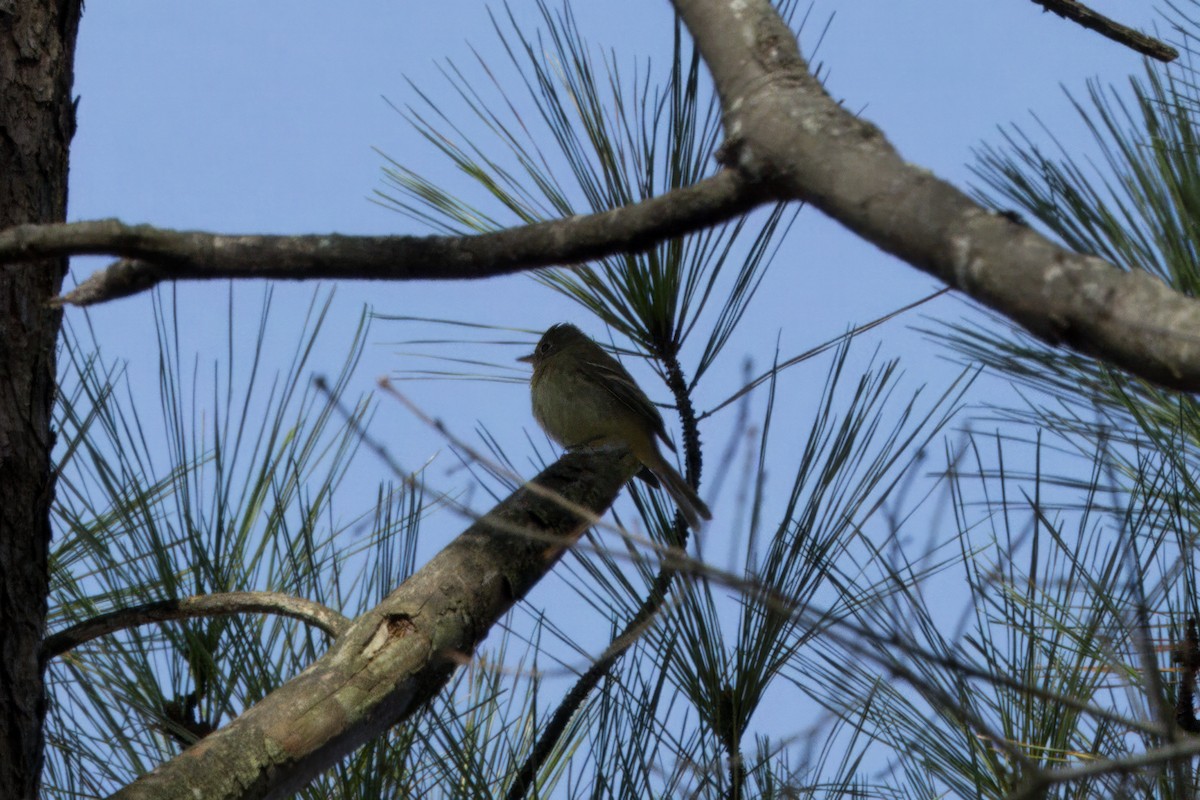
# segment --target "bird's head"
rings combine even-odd
[[[516,360],[532,364],[535,367],[572,345],[584,342],[590,343],[590,339],[576,327],[568,323],[561,323],[552,326],[543,334],[533,352],[525,356],[520,357]]]

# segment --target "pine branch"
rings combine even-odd
[[[335,639],[349,627],[350,620],[330,608],[306,599],[276,592],[231,592],[209,595],[198,595],[179,599],[159,601],[105,613],[76,624],[45,639],[43,645],[43,661],[56,657],[89,641],[117,631],[154,622],[255,613],[277,614],[307,622]]]
[[[1072,21],[1109,39],[1132,49],[1137,52],[1163,62],[1170,62],[1178,58],[1179,53],[1176,49],[1158,40],[1115,21],[1074,0],[1031,0],[1036,4],[1042,6],[1045,10]]]
[[[1195,345],[1200,323],[1200,301],[1188,298],[1143,271],[1121,269],[1099,258],[1069,251],[1026,226],[983,208],[965,193],[902,157],[877,127],[847,110],[827,93],[802,56],[795,37],[768,0],[747,0],[734,4],[712,0],[672,0],[711,72],[725,115],[726,161],[745,174],[771,183],[778,195],[808,202],[866,240],[1001,313],[1050,344],[1070,346],[1168,388],[1200,391],[1200,350]]]
[[[177,231],[110,220],[40,225],[28,224],[0,230],[0,264],[54,255],[114,255],[122,258],[53,302],[57,304],[91,305],[144,291],[164,281],[226,278],[444,280],[484,278],[550,266],[577,264],[611,254],[637,252],[668,238],[700,230],[747,212],[768,199],[763,187],[751,184],[735,171],[722,171],[703,181],[638,203],[598,213],[515,227],[494,233],[469,236],[224,235],[197,231]]]
[[[1182,295],[1147,274],[1065,249],[1032,229],[982,207],[962,191],[903,158],[872,123],[855,116],[828,95],[800,53],[795,36],[768,0],[748,0],[735,4],[710,0],[673,0],[711,72],[721,103],[727,138],[720,155],[729,168],[699,182],[626,207],[469,237],[247,237],[171,232],[110,222],[16,227],[0,233],[0,262],[74,253],[114,253],[126,259],[59,301],[87,303],[140,291],[163,280],[242,277],[274,278],[441,279],[484,277],[557,264],[575,264],[604,255],[644,250],[656,243],[732,219],[766,201],[796,200],[810,203],[868,241],[1003,314],[1049,344],[1069,346],[1169,388],[1200,392],[1200,349],[1195,347],[1195,331],[1200,330],[1200,302]]]
[[[209,799],[287,796],[359,746],[425,707],[503,614],[541,579],[590,522],[573,508],[602,513],[633,474],[638,463],[624,452],[569,452],[533,480],[540,492],[524,486],[461,534],[377,606],[359,617],[319,660],[218,731],[206,736],[202,747],[191,748],[115,793],[114,800],[202,796]]]

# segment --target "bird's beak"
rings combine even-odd
[[[532,364],[534,360],[535,353],[531,353],[529,354],[515,359],[520,362],[530,363]]]

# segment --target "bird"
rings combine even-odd
[[[544,332],[532,353],[517,359],[532,365],[533,370],[530,382],[533,416],[548,435],[567,449],[589,446],[617,445],[626,447],[643,466],[670,494],[687,523],[694,530],[699,530],[703,520],[711,520],[710,509],[677,470],[665,460],[656,442],[656,436],[672,449],[661,414],[624,367],[576,326],[560,322]]]

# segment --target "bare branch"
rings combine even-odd
[[[180,798],[275,798],[289,795],[351,751],[417,711],[441,689],[452,673],[474,650],[500,616],[527,593],[587,526],[587,519],[565,508],[559,497],[600,514],[640,466],[625,453],[610,451],[570,452],[533,480],[550,498],[523,487],[460,535],[376,607],[358,618],[317,662],[206,739],[114,794],[113,800]]]
[[[1177,292],[1144,271],[1123,271],[1099,259],[1066,250],[1029,228],[986,210],[952,185],[903,160],[877,127],[845,110],[829,96],[809,71],[794,36],[767,0],[730,3],[717,0],[673,0],[711,71],[724,108],[727,141],[723,149],[726,164],[777,187],[776,194],[808,201],[862,237],[1003,314],[1052,345],[1066,344],[1169,388],[1200,391],[1200,303]]]
[[[89,304],[137,292],[165,280],[242,277],[274,278],[459,279],[491,276],[545,266],[578,263],[607,254],[645,249],[665,237],[681,235],[726,220],[772,198],[808,200],[861,236],[1003,314],[1051,344],[1067,344],[1167,387],[1200,391],[1200,306],[1143,272],[1124,272],[1100,260],[1066,251],[1030,229],[987,211],[954,187],[902,159],[877,128],[845,111],[824,92],[800,55],[794,36],[767,0],[730,3],[713,0],[673,0],[713,74],[725,114],[727,139],[718,156],[730,168],[700,183],[624,208],[469,237],[230,236],[126,226],[114,221],[19,227],[0,232],[0,263],[66,254],[109,253],[124,258],[59,301]]]
[[[0,231],[0,264],[53,255],[108,254],[122,258],[59,299],[58,304],[88,305],[134,294],[169,280],[240,278],[289,279],[467,279],[491,277],[541,267],[581,263],[610,254],[643,250],[666,238],[683,235],[736,217],[768,199],[762,190],[727,169],[697,184],[631,205],[603,212],[512,228],[495,233],[470,236],[223,235],[196,231],[173,231],[146,225],[129,226],[117,220],[19,226]]]
[[[646,249],[665,237],[682,235],[731,218],[771,199],[807,200],[862,237],[1003,314],[1052,345],[1068,345],[1166,387],[1200,392],[1200,302],[1185,297],[1143,271],[1123,271],[1099,259],[1067,251],[1029,228],[983,208],[953,186],[904,161],[876,127],[839,107],[809,72],[793,34],[767,1],[674,0],[714,77],[722,101],[727,138],[717,157],[729,168],[696,185],[611,211],[466,237],[225,236],[101,222],[19,227],[0,232],[0,262],[67,254],[110,253],[124,258],[59,301],[88,304],[137,292],[164,280],[211,278],[463,279],[491,276],[544,266],[573,264],[604,255]]]
[[[276,592],[232,592],[210,595],[199,595],[173,600],[165,600],[105,613],[79,623],[46,638],[42,647],[44,661],[56,657],[88,641],[121,630],[154,622],[253,613],[277,614],[307,622],[335,638],[348,628],[350,620],[332,609],[307,599]]]
[[[1096,32],[1109,39],[1132,49],[1137,52],[1160,61],[1169,62],[1177,59],[1179,54],[1176,49],[1156,39],[1115,21],[1103,15],[1075,0],[1031,0],[1036,4],[1061,17],[1075,22],[1083,27]]]

